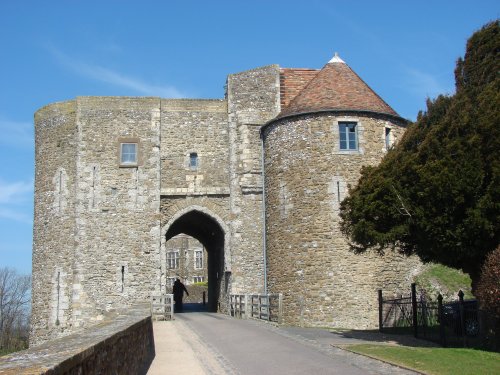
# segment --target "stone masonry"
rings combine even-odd
[[[402,136],[406,123],[339,58],[334,58],[322,70],[282,68],[272,65],[227,76],[226,98],[211,100],[122,97],[81,97],[41,108],[35,115],[36,166],[33,271],[32,346],[100,321],[108,311],[148,302],[152,293],[170,293],[171,273],[167,251],[181,234],[195,238],[204,250],[204,276],[208,284],[208,305],[211,311],[228,312],[229,293],[284,293],[285,322],[300,325],[336,326],[350,328],[372,327],[376,325],[376,288],[397,291],[419,267],[418,261],[393,255],[353,254],[339,230],[338,205],[358,179],[361,166],[377,164],[390,147]],[[345,151],[341,139],[345,123],[351,124],[352,150]]]

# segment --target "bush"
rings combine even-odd
[[[496,249],[489,253],[483,266],[481,275],[479,281],[476,294],[480,302],[481,308],[490,312],[500,318],[500,245]]]

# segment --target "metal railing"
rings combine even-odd
[[[151,315],[153,320],[174,320],[174,305],[173,294],[152,294],[151,297]]]
[[[439,294],[436,300],[430,300],[423,289],[418,295],[415,284],[411,284],[411,296],[402,296],[398,298],[383,298],[381,289],[379,293],[379,330],[388,333],[410,333],[416,337],[436,342],[444,346],[479,347],[492,340],[488,327],[495,327],[497,319],[478,308],[477,300],[464,300],[464,294],[461,290],[458,294],[458,300],[454,301],[444,302],[443,297]]]
[[[275,322],[281,325],[283,312],[283,298],[281,293],[277,294],[230,294],[230,310],[231,316],[242,319],[252,318]]]

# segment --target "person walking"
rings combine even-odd
[[[174,309],[175,312],[182,312],[183,310],[183,301],[184,291],[188,297],[190,295],[189,294],[185,286],[180,280],[181,279],[177,278],[173,285],[173,292],[174,300],[175,304]]]

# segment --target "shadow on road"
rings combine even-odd
[[[378,330],[337,330],[329,332],[332,334],[342,338],[360,340],[366,342],[386,344],[392,344],[413,347],[439,347],[439,345],[430,341],[415,338],[410,334],[396,334],[382,333]]]
[[[176,312],[176,314],[180,314],[198,312],[208,312],[207,305],[203,305],[202,303],[184,303],[183,306],[183,311],[181,312]]]

